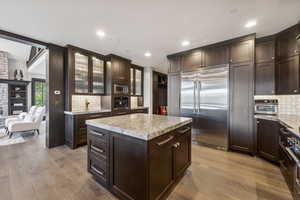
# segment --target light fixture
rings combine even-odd
[[[246,23],[245,26],[247,28],[249,28],[254,26],[258,23],[255,21],[250,21]]]
[[[148,51],[143,55],[146,57],[151,57],[152,54]]]
[[[183,40],[182,44],[181,42],[182,46],[186,46],[190,45],[190,41],[185,40],[184,42]]]
[[[102,38],[106,36],[104,35],[106,35],[104,31],[100,30],[98,30],[97,33],[98,36]]]

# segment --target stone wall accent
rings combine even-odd
[[[4,125],[4,121],[6,117],[8,114],[8,85],[6,84],[0,84],[0,128]],[[0,79],[8,79],[8,53],[3,51],[0,51]]]

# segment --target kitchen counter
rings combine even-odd
[[[192,118],[175,117],[171,116],[167,116],[148,114],[130,114],[132,115],[127,115],[111,117],[98,119],[87,120],[86,123],[88,125],[103,129],[109,130],[121,134],[130,136],[144,140],[150,140],[161,135],[165,133],[192,122]]]
[[[255,115],[255,118],[262,119],[277,121],[287,128],[289,131],[293,133],[299,137],[300,137],[300,115],[292,115],[284,114],[280,114],[275,116],[261,115]]]
[[[92,174],[96,181],[102,185],[120,199],[125,200],[165,200],[175,186],[185,174],[186,170],[191,164],[191,125],[192,119],[178,117],[164,116],[149,114],[130,114],[119,116],[88,120],[86,121],[87,127],[88,146],[87,151],[88,166],[87,169]]]
[[[102,109],[104,110],[90,111],[64,111],[64,114],[69,115],[77,115],[90,114],[94,114],[107,112],[111,112],[111,110],[109,109]]]

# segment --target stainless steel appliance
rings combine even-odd
[[[113,99],[113,107],[115,110],[122,109],[129,109],[129,96],[115,96]]]
[[[114,84],[114,94],[125,94],[125,95],[129,94],[129,89],[128,85],[124,85]]]
[[[209,146],[226,150],[228,149],[228,109],[229,65],[221,65],[219,66],[206,67],[196,71],[181,74],[181,91],[180,106],[181,116],[193,118],[192,140],[197,143]]]
[[[278,111],[278,100],[274,99],[258,99],[260,100],[255,100],[255,114],[273,115],[277,115]]]

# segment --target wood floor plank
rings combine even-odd
[[[116,198],[105,189],[97,183],[87,171],[87,148],[83,147],[73,150],[65,146],[49,149],[45,148],[44,134],[27,138],[25,143],[0,147],[0,188],[1,200],[57,200],[116,200]],[[192,147],[192,164],[185,175],[168,198],[170,200],[278,200],[292,200],[292,197],[278,167],[260,158],[250,156],[232,152],[225,152],[194,145]]]

